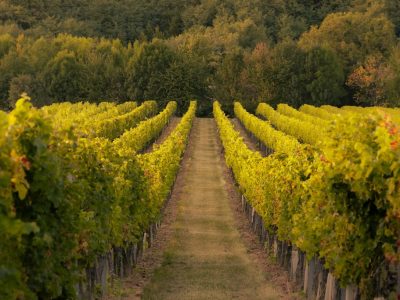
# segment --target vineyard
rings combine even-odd
[[[8,113],[0,112],[0,233],[2,237],[0,252],[0,299],[95,299],[106,293],[109,277],[123,277],[129,275],[144,250],[150,246],[162,219],[164,209],[174,188],[187,145],[194,142],[191,130],[195,120],[197,104],[193,100],[175,127],[171,125],[177,109],[177,103],[172,101],[162,108],[155,101],[93,104],[85,103],[60,103],[36,109],[27,97],[18,101],[15,109]],[[365,108],[302,105],[298,110],[282,103],[276,109],[265,103],[260,103],[253,115],[238,102],[234,103],[234,115],[244,132],[238,130],[216,100],[213,105],[214,121],[207,131],[218,133],[227,166],[231,171],[254,229],[270,254],[289,272],[290,279],[312,299],[371,299],[375,297],[396,298],[400,293],[400,109],[379,107]],[[163,132],[168,134],[161,142],[153,145]],[[251,150],[247,140],[255,144],[258,151]],[[196,188],[189,183],[187,190]],[[200,210],[197,215],[207,214]]]

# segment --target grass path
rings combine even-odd
[[[221,147],[214,119],[196,119],[190,141],[191,144],[186,154],[188,163],[183,165],[179,175],[183,178],[179,183],[181,185],[177,201],[178,213],[176,220],[172,226],[173,233],[164,252],[162,264],[155,272],[150,282],[144,289],[143,299],[281,299],[280,295],[268,282],[261,267],[253,260],[247,251],[245,245],[235,224],[234,214],[230,205],[227,184],[224,180],[225,163],[221,158]]]

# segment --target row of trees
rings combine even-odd
[[[0,39],[0,98],[9,100],[2,103],[2,107],[6,109],[14,106],[21,93],[26,92],[32,97],[35,105],[40,106],[57,101],[76,101],[85,100],[96,101],[111,100],[116,101],[153,99],[165,101],[169,99],[177,99],[185,104],[191,99],[204,97],[207,93],[204,72],[196,60],[171,50],[160,41],[137,43],[131,46],[125,46],[118,40],[111,40],[73,37],[69,35],[60,35],[55,38],[41,38],[34,41],[21,35],[15,38],[9,35],[2,35]],[[185,110],[186,104],[181,109]]]
[[[214,17],[212,26],[195,26],[176,37],[171,38],[166,42],[172,48],[203,58],[211,70],[211,95],[230,107],[234,99],[244,99],[253,103],[264,101],[274,104],[284,102],[297,106],[306,103],[317,105],[326,104],[338,105],[351,104],[376,105],[400,105],[400,49],[397,35],[399,10],[394,9],[400,5],[397,1],[330,1],[314,4],[315,9],[309,10],[312,1],[292,6],[287,3],[294,3],[286,0],[285,5],[278,1],[273,1],[276,8],[284,8],[280,16],[292,9],[293,14],[306,20],[304,28],[310,28],[306,31],[300,30],[296,33],[288,20],[281,23],[289,28],[268,27],[260,24],[250,8],[241,7],[236,15],[225,11],[219,13]],[[338,10],[325,16],[322,12]],[[270,3],[264,12],[271,11]],[[273,35],[267,29],[275,31]]]
[[[224,88],[214,91],[218,98],[229,102],[233,99],[252,99],[257,101],[264,100],[273,104],[285,102],[297,107],[305,103],[316,105],[328,104],[335,105],[353,104],[364,105],[381,105],[396,106],[400,105],[400,45],[396,37],[393,23],[380,11],[372,8],[365,12],[359,12],[337,13],[328,15],[318,27],[314,27],[300,36],[298,40],[287,39],[276,44],[266,43],[258,43],[254,49],[246,51],[236,51],[228,53],[224,56],[217,70],[216,77]]]
[[[161,34],[167,36],[179,34],[183,28],[182,21],[180,15],[181,8],[190,3],[190,1],[178,0],[79,0],[0,0],[0,23],[3,23],[3,32],[22,32],[34,37],[53,35],[63,33],[93,37],[104,37],[112,39],[117,38],[126,43],[145,37],[151,38]]]
[[[400,15],[397,1],[331,0],[321,4],[314,1],[266,1],[254,0],[249,3],[236,0],[205,0],[198,2],[185,1],[184,8],[180,12],[177,5],[164,0],[156,5],[150,1],[141,7],[136,0],[113,1],[103,0],[68,1],[68,9],[64,9],[66,1],[37,1],[0,0],[0,8],[5,8],[0,32],[8,31],[0,37],[0,105],[4,109],[11,108],[22,92],[27,92],[39,106],[57,101],[104,100],[116,101],[153,99],[163,101],[174,99],[183,104],[193,98],[199,99],[200,112],[209,113],[212,99],[218,99],[229,109],[235,99],[242,99],[250,105],[263,100],[272,104],[286,102],[294,106],[308,103],[316,105],[329,104],[399,105],[400,93],[400,48],[397,37]],[[71,25],[76,21],[78,31],[72,31],[75,35],[63,34],[54,35],[58,29],[50,34],[41,31],[43,20],[55,17]],[[136,30],[135,34],[116,32],[108,35],[106,23],[96,25],[99,31],[95,34],[83,31],[95,28],[83,22],[114,15],[112,21],[128,30]],[[121,16],[135,9],[142,9],[141,16],[150,22],[153,18],[143,11],[151,12],[158,23],[144,26],[130,23]],[[110,39],[91,37],[77,37],[76,35],[116,37],[120,39]],[[10,19],[18,25],[14,31]],[[143,33],[146,27],[155,32]],[[50,26],[67,32],[64,27]],[[181,112],[187,106],[178,105]],[[117,13],[119,8],[125,12]],[[28,12],[37,12],[28,16]]]
[[[327,0],[323,1],[303,0],[293,0],[289,1],[281,0],[268,1],[256,0],[245,1],[237,0],[121,0],[28,0],[0,0],[0,7],[1,14],[0,21],[5,24],[14,24],[32,35],[42,35],[58,33],[82,34],[88,36],[98,36],[110,38],[118,38],[126,42],[133,41],[144,36],[150,38],[162,35],[167,37],[179,34],[195,26],[213,26],[215,19],[222,15],[229,15],[238,20],[249,18],[264,29],[270,40],[277,41],[287,38],[297,38],[312,25],[318,25],[329,14],[337,12],[366,10],[372,5],[379,5],[395,25],[397,33],[400,33],[400,23],[399,4],[397,0]]]

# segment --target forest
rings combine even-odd
[[[140,101],[150,99],[165,103],[169,100],[177,100],[179,114],[186,110],[190,99],[197,99],[200,115],[210,114],[213,100],[217,98],[225,109],[232,112],[234,100],[241,99],[250,109],[262,100],[274,106],[279,103],[286,103],[297,108],[303,104],[323,105],[399,106],[400,96],[400,2],[396,0],[333,0],[325,1],[275,0],[271,1],[253,0],[249,1],[231,0],[149,0],[0,0],[0,109],[11,110],[22,93],[27,93],[35,106],[48,105],[55,102],[87,100],[93,102],[108,101],[121,102],[129,100]]]

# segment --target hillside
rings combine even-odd
[[[258,102],[265,101],[273,105],[284,102],[296,107],[303,104],[362,105],[397,106],[400,96],[400,48],[398,40],[400,33],[400,3],[395,0],[379,0],[281,1],[205,0],[201,1],[83,0],[56,1],[44,0],[0,0],[0,108],[10,109],[23,92],[27,92],[38,106],[66,100],[74,102],[81,100],[97,102],[101,99],[120,102],[132,99],[140,101],[150,99],[161,101],[172,99],[178,101],[178,110],[181,114],[188,105],[187,99],[199,99],[200,114],[210,114],[212,99],[217,99],[232,112],[234,99],[245,99],[247,105],[254,108]]]

